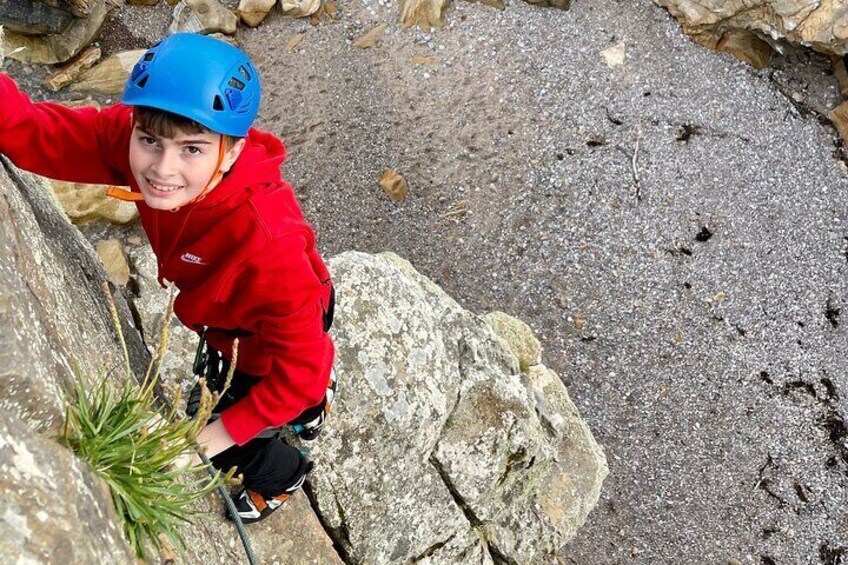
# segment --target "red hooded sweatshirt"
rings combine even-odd
[[[227,175],[203,200],[183,206],[176,212],[151,209],[142,201],[137,204],[143,226],[158,259],[159,281],[172,281],[180,291],[174,305],[176,316],[189,328],[198,331],[207,326],[208,342],[230,360],[234,335],[239,335],[238,370],[261,378],[245,398],[222,413],[223,425],[239,446],[244,444],[264,429],[284,425],[323,400],[334,355],[333,343],[324,329],[324,316],[330,307],[331,277],[315,248],[315,234],[304,219],[291,186],[281,178],[280,167],[286,156],[281,141],[269,133],[250,129],[244,150]],[[121,185],[140,191],[130,169],[128,153],[132,126],[132,108],[118,104],[99,111],[94,108],[70,109],[54,103],[32,103],[7,76],[0,73],[0,151],[22,168],[46,177],[73,182]]]

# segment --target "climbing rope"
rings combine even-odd
[[[226,504],[232,520],[235,524],[250,565],[257,565],[258,561],[256,559],[250,540],[243,523],[231,498],[224,485],[221,483],[218,487],[218,491]],[[207,467],[207,469],[211,476],[215,477],[216,473],[209,460],[205,454],[198,450],[198,453],[202,461]]]

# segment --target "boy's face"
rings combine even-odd
[[[154,209],[171,210],[192,201],[203,191],[216,169],[221,135],[206,131],[202,133],[181,133],[175,138],[162,138],[144,131],[136,125],[132,133],[129,152],[130,167],[147,205]],[[220,168],[222,174],[228,171],[240,153],[245,143],[244,139],[240,139],[228,150]]]

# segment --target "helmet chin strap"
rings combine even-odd
[[[198,202],[204,199],[208,194],[217,184],[223,176],[221,168],[227,150],[225,137],[222,133],[220,136],[218,150],[218,156],[214,172],[204,188],[194,199],[186,203],[187,204]],[[178,207],[173,210],[176,211]]]
[[[221,168],[227,149],[226,136],[220,135],[217,160],[214,172],[202,191],[193,199],[178,207],[171,209],[172,212],[176,212],[183,206],[203,200],[208,194],[217,184],[223,176]],[[113,198],[123,201],[134,202],[143,201],[144,197],[142,194],[123,189],[116,186],[108,186],[106,190],[106,195]]]

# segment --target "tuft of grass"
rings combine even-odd
[[[116,382],[102,369],[95,379],[90,379],[77,368],[67,394],[67,402],[65,426],[60,440],[108,484],[127,539],[138,556],[146,558],[145,549],[151,544],[160,552],[176,547],[182,549],[186,546],[178,528],[198,514],[191,507],[192,503],[215,489],[221,481],[220,473],[212,476],[203,471],[205,467],[176,462],[189,460],[196,450],[196,438],[206,419],[186,420],[177,411],[178,401],[164,413],[158,409],[154,390],[161,371],[161,361],[167,346],[167,328],[172,312],[173,294],[163,321],[162,338],[155,351],[146,375],[139,384],[130,371],[129,359],[111,293],[105,284],[110,308],[122,346],[126,375],[122,382]]]

